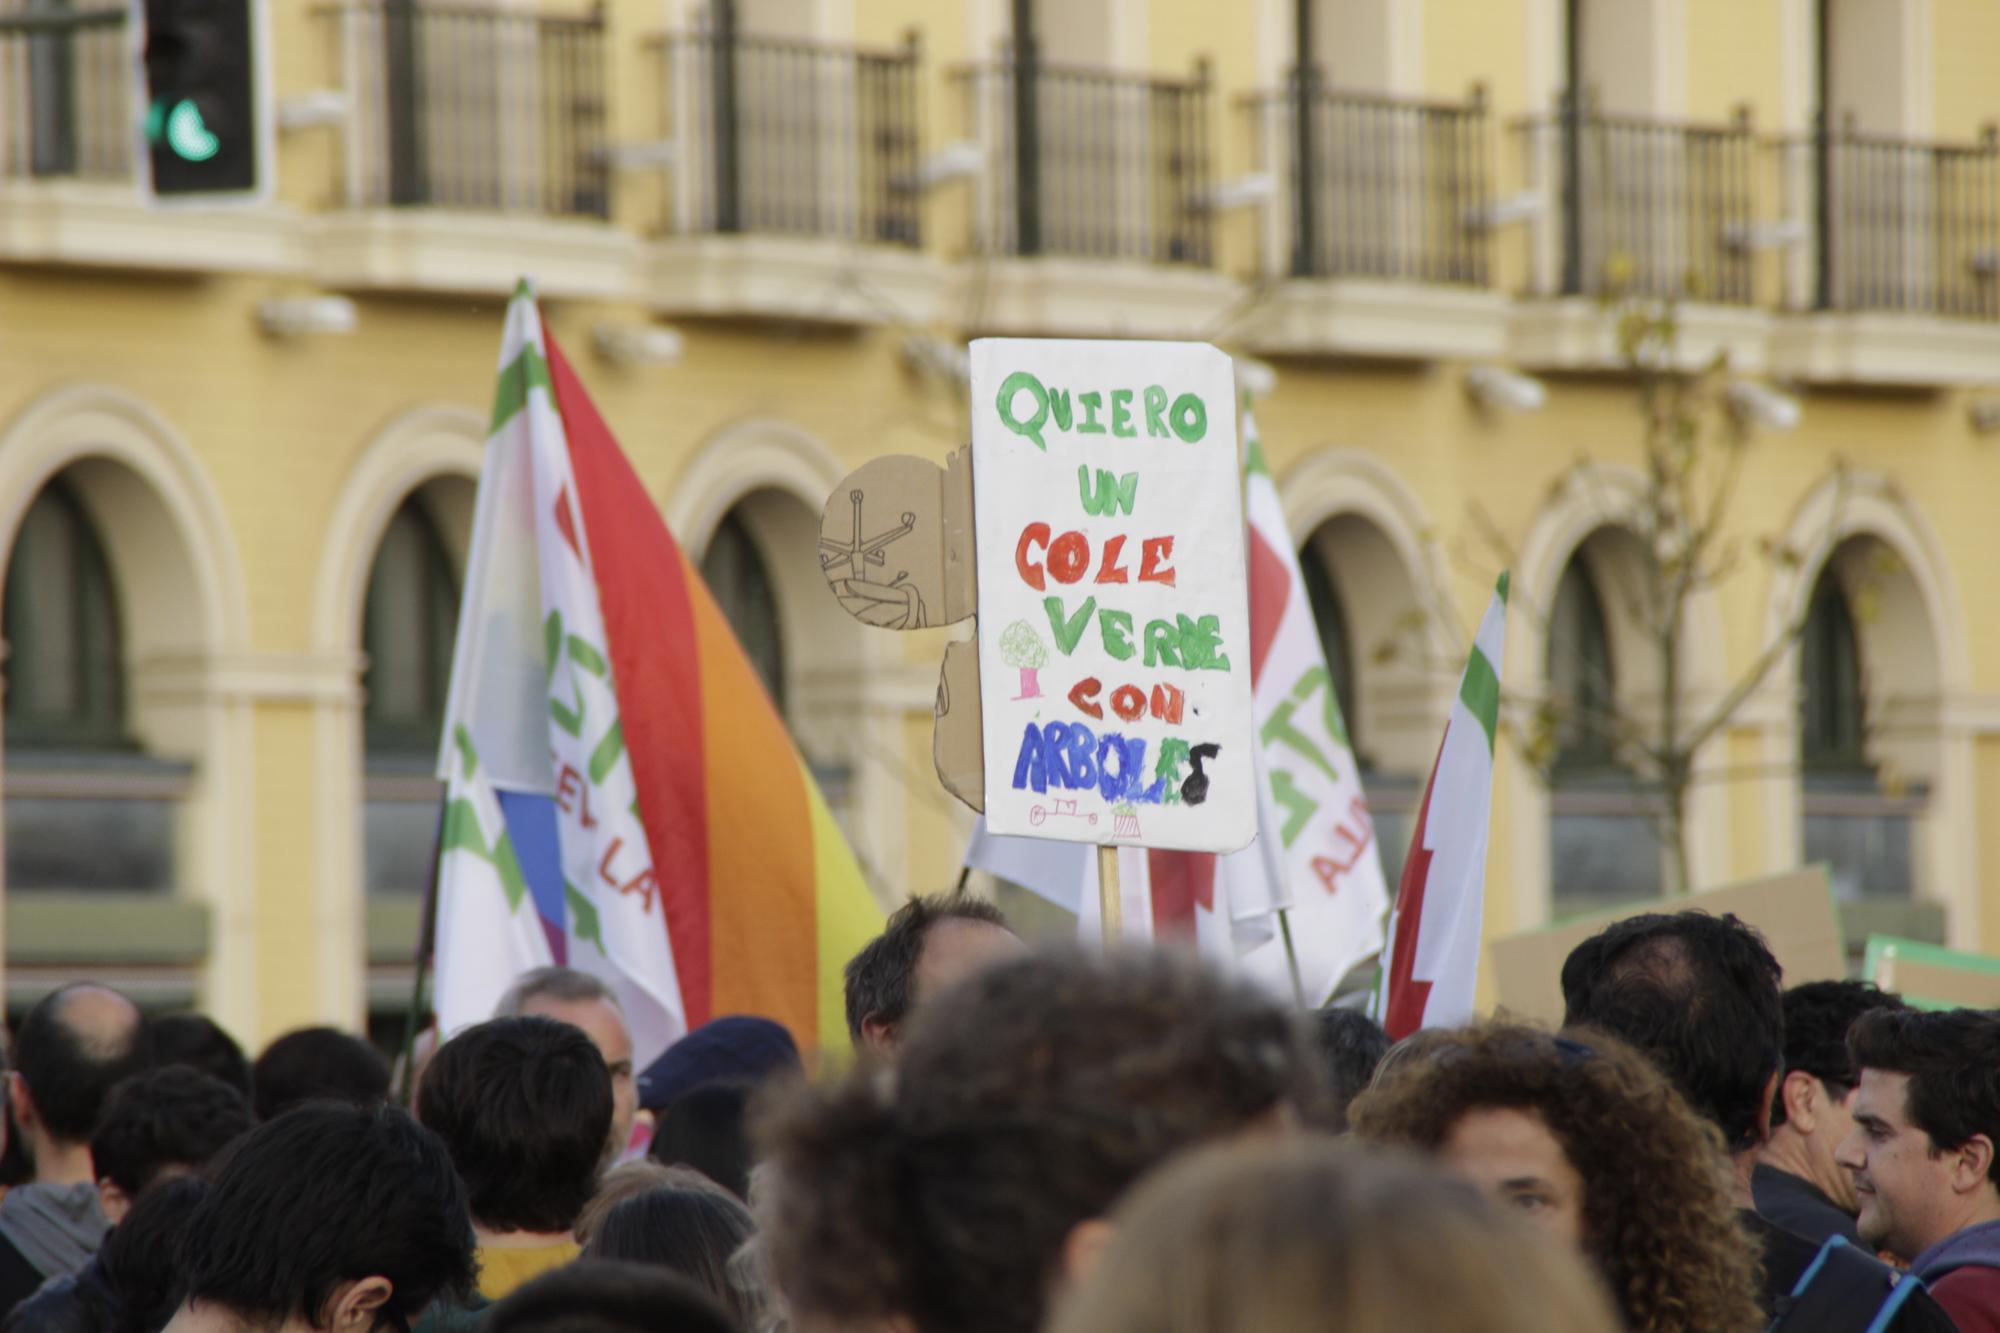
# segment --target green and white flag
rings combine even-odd
[[[1421,1028],[1460,1025],[1472,1017],[1482,939],[1484,878],[1489,832],[1508,578],[1503,572],[1480,625],[1419,812],[1391,926],[1383,1023],[1391,1038],[1399,1040]]]

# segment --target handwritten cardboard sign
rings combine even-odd
[[[992,833],[1225,853],[1249,844],[1256,826],[1246,565],[1231,362],[1204,344],[988,339],[972,343],[973,464],[985,809]]]

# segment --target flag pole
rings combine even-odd
[[[415,959],[415,977],[397,1066],[399,1083],[395,1091],[398,1103],[407,1107],[414,1092],[414,1052],[425,1006],[431,964],[435,953],[439,867],[449,796],[447,789],[440,793],[428,879],[425,892]]]
[[[1289,908],[1279,906],[1275,913],[1278,919],[1296,1003],[1302,1012],[1308,1008],[1300,967],[1289,919]]]
[[[1118,849],[1115,845],[1105,844],[1097,848],[1102,937],[1104,948],[1108,952],[1116,946],[1122,933],[1122,900],[1119,874]]]

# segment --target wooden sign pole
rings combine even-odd
[[[1122,901],[1119,876],[1118,849],[1115,845],[1100,845],[1097,850],[1102,934],[1103,947],[1108,952],[1117,946],[1122,934]]]

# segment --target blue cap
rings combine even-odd
[[[638,1077],[639,1105],[657,1111],[696,1087],[717,1082],[757,1083],[778,1073],[803,1072],[803,1063],[793,1037],[783,1025],[763,1017],[738,1015],[717,1018],[692,1031],[671,1046]]]

